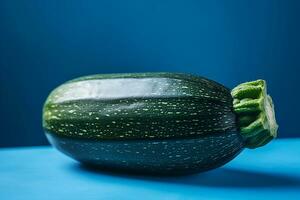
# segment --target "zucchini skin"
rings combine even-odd
[[[121,169],[151,173],[158,173],[171,174],[200,172],[221,166],[235,157],[244,147],[244,141],[238,131],[230,90],[215,82],[204,78],[185,74],[169,73],[137,73],[135,74],[119,74],[93,75],[72,80],[55,89],[49,96],[44,106],[43,117],[43,126],[50,143],[66,154],[83,163],[96,165],[107,168]]]

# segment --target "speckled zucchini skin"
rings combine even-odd
[[[43,126],[50,142],[60,150],[70,156],[84,163],[98,165],[104,167],[155,173],[191,173],[219,167],[235,157],[244,147],[244,141],[237,129],[236,117],[233,111],[233,101],[229,89],[213,81],[200,77],[185,74],[163,73],[138,73],[136,74],[116,74],[96,75],[79,78],[68,82],[55,89],[49,96],[44,106],[43,119]]]

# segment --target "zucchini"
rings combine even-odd
[[[62,152],[75,159],[85,164],[94,165],[104,168],[128,170],[137,172],[166,174],[193,173],[212,169],[223,165],[234,158],[245,148],[256,148],[264,145],[277,136],[278,127],[275,118],[274,109],[271,97],[267,93],[265,80],[260,80],[243,83],[231,90],[211,80],[201,77],[186,74],[174,73],[133,73],[129,74],[101,74],[82,77],[66,82],[51,92],[44,105],[43,112],[43,127],[50,143]]]

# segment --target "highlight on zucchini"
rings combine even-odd
[[[145,173],[166,174],[177,174],[194,173],[209,170],[223,165],[231,160],[245,148],[255,148],[263,146],[276,137],[278,126],[275,119],[274,105],[271,98],[267,93],[267,87],[264,79],[240,84],[231,90],[218,83],[202,77],[179,73],[131,73],[129,74],[101,74],[82,77],[66,82],[52,91],[46,101],[43,110],[43,127],[47,137],[52,145],[65,154],[83,163],[103,168],[123,170]]]

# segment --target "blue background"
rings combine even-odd
[[[70,79],[84,75],[98,73],[161,71],[186,72],[204,76],[217,81],[231,88],[239,83],[260,78],[267,80],[269,92],[274,99],[279,127],[279,137],[297,137],[299,105],[299,83],[300,22],[300,1],[264,0],[216,0],[204,1],[188,0],[182,1],[172,0],[152,0],[146,1],[136,0],[66,1],[0,0],[0,124],[0,146],[37,145],[47,144],[41,125],[41,115],[43,102],[53,88]]]

